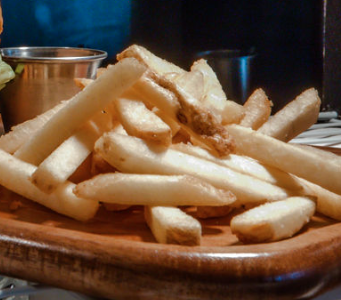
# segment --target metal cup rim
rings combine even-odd
[[[230,59],[237,58],[235,59],[246,58],[251,58],[256,56],[257,55],[253,49],[252,50],[234,49],[218,49],[214,50],[207,50],[199,52],[196,55],[197,58],[212,59],[216,58],[225,59]]]
[[[24,46],[20,47],[12,47],[0,48],[0,53],[3,59],[7,61],[15,61],[38,62],[61,62],[66,63],[85,62],[89,61],[102,60],[107,57],[107,52],[102,50],[88,48],[68,47],[60,47],[38,46]],[[55,53],[59,53],[62,51],[67,51],[70,53],[84,53],[84,55],[80,55],[56,56],[48,55],[44,56],[39,54],[55,52]]]

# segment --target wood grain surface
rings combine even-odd
[[[235,236],[231,234],[229,226],[230,217],[202,221],[203,231],[202,247],[194,247],[157,244],[144,221],[142,208],[134,207],[124,212],[111,212],[101,209],[93,220],[83,223],[64,217],[0,187],[0,274],[11,276],[79,292],[100,298],[121,299],[307,299],[341,282],[341,224],[322,216],[315,216],[312,222],[293,238],[274,243],[244,245],[239,242]]]

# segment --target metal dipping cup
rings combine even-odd
[[[254,59],[256,55],[253,50],[248,51],[240,50],[210,50],[197,53],[196,55],[196,59],[202,58],[205,59],[215,72],[219,80],[228,99],[233,100],[241,104],[245,102],[250,95],[252,68]]]
[[[16,48],[4,48],[0,49],[0,53],[3,60],[12,67],[15,72],[15,78],[6,84],[5,88],[0,91],[0,106],[5,132],[9,131],[12,126],[21,123],[42,113],[54,106],[62,100],[66,100],[70,98],[81,90],[75,83],[74,78],[95,78],[97,70],[101,63],[108,55],[105,51],[82,48],[58,47],[18,47]]]

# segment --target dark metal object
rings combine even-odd
[[[225,50],[204,51],[196,54],[196,59],[203,58],[207,60],[207,62],[215,72],[229,100],[233,100],[242,104],[245,102],[250,95],[251,91],[251,78],[253,62],[256,55],[253,50],[248,51],[223,49]]]
[[[324,0],[323,15],[323,89],[322,93],[323,103],[323,107],[325,110],[334,109],[340,112],[341,110],[341,2],[338,0]]]

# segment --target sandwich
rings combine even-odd
[[[1,55],[0,58],[0,90],[4,88],[6,83],[13,79],[15,76],[15,74],[12,68],[6,63],[2,60]],[[3,29],[3,19],[1,5],[0,7],[0,34],[2,33]]]

